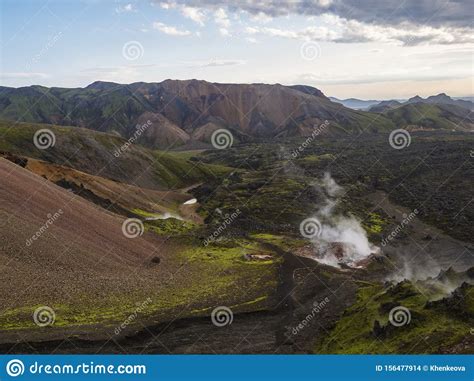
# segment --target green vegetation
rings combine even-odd
[[[371,354],[396,353],[424,353],[428,352],[436,353],[440,348],[453,346],[462,340],[470,330],[470,324],[468,319],[456,315],[446,309],[427,306],[428,301],[427,297],[419,292],[410,282],[406,281],[385,290],[382,285],[361,285],[358,292],[356,303],[346,310],[343,317],[338,321],[334,329],[320,342],[315,345],[315,353],[344,353],[348,354],[365,353]],[[392,325],[389,320],[390,311],[397,306],[402,306],[409,309],[410,319],[409,323],[399,326]]]
[[[53,326],[49,326],[44,329],[100,324],[114,328],[139,309],[141,318],[157,321],[166,321],[176,311],[187,310],[187,316],[207,316],[209,311],[217,305],[231,305],[234,312],[254,311],[268,308],[277,287],[278,279],[277,269],[281,259],[267,249],[262,248],[259,243],[251,240],[226,240],[217,244],[205,247],[195,243],[188,246],[177,255],[174,259],[186,267],[186,274],[178,273],[170,278],[161,290],[145,292],[135,291],[126,295],[110,295],[104,298],[95,298],[92,306],[89,295],[77,299],[74,304],[50,304],[56,315],[56,320]],[[40,305],[32,305],[3,311],[0,315],[0,329],[7,330],[37,328],[33,320],[33,312]],[[246,260],[244,254],[257,254],[273,255],[273,260]]]
[[[153,151],[136,144],[132,144],[122,151],[120,149],[126,141],[120,137],[76,127],[62,127],[47,125],[20,123],[15,124],[11,122],[0,121],[0,134],[3,138],[0,142],[0,151],[3,151],[34,158],[61,165],[66,165],[91,174],[99,174],[110,179],[126,183],[131,183],[148,188],[169,189],[177,189],[211,179],[216,179],[229,173],[233,170],[221,165],[205,164],[195,160],[191,160],[190,156],[182,153]],[[56,139],[55,146],[45,150],[37,149],[33,142],[34,133],[41,128],[47,128],[54,132]],[[119,152],[118,158],[113,155]]]
[[[416,126],[428,129],[434,129],[457,130],[466,125],[465,129],[469,129],[469,123],[472,123],[470,117],[470,110],[465,108],[454,105],[414,103],[401,106],[384,112],[384,115],[391,119],[398,127]]]

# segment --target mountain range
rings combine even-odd
[[[329,97],[330,100],[334,102],[339,103],[345,106],[346,107],[359,110],[365,110],[371,107],[378,104],[382,101],[376,100],[363,100],[355,98],[339,99],[335,97]]]
[[[339,99],[335,97],[328,97],[331,101],[342,104],[346,107],[358,110],[373,111],[379,112],[381,110],[385,110],[387,105],[391,106],[395,106],[408,103],[419,103],[442,104],[453,104],[473,110],[473,97],[451,97],[442,92],[440,94],[428,97],[424,99],[418,95],[408,99],[375,100],[364,100],[355,98]]]
[[[383,101],[373,106],[369,107],[369,111],[381,112],[391,108],[393,108],[404,105],[416,103],[443,105],[453,105],[465,108],[469,110],[473,110],[474,104],[472,101],[468,100],[452,98],[444,93],[440,93],[440,94],[423,98],[417,95],[405,101],[395,100]]]
[[[114,134],[126,139],[134,136],[139,126],[144,127],[136,139],[138,143],[151,148],[170,148],[182,146],[199,148],[209,143],[213,132],[222,128],[229,130],[237,142],[251,141],[272,138],[310,136],[318,126],[328,121],[328,126],[322,133],[332,135],[361,132],[368,129],[372,132],[390,131],[397,127],[417,124],[419,120],[410,119],[406,120],[386,111],[393,106],[405,105],[392,102],[389,108],[375,109],[370,112],[352,109],[333,101],[316,88],[302,85],[290,86],[262,84],[223,84],[197,80],[166,80],[158,83],[144,83],[120,84],[109,82],[97,81],[84,88],[66,88],[35,86],[16,88],[0,87],[0,119],[23,122],[76,126]],[[412,98],[405,104],[428,103],[435,108],[428,113],[437,120],[421,127],[469,130],[473,127],[465,106],[473,103],[454,99],[443,94],[423,100],[418,97]],[[438,106],[437,102],[454,107]]]
[[[371,114],[350,109],[333,102],[317,89],[306,86],[289,86],[261,84],[221,84],[195,80],[166,80],[159,83],[135,83],[127,85],[98,81],[84,88],[48,88],[40,86],[17,88],[0,87],[0,119],[28,122],[78,126],[104,132],[115,133],[126,138],[132,136],[138,124],[152,122],[140,138],[143,144],[157,148],[183,145],[191,142],[208,141],[214,131],[222,127],[230,130],[237,141],[245,141],[251,139],[311,135],[315,128],[328,120],[330,127],[324,132],[332,134],[361,131],[370,124],[372,130],[389,130],[394,127],[391,121],[383,117],[376,118]]]

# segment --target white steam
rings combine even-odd
[[[371,244],[368,239],[366,232],[357,218],[353,216],[346,216],[335,213],[335,209],[343,192],[343,188],[336,183],[329,173],[325,173],[323,178],[317,188],[322,191],[326,197],[315,216],[321,223],[322,227],[320,235],[311,239],[316,250],[315,257],[319,262],[338,267],[343,263],[352,267],[358,267],[362,261],[374,253],[380,251],[377,247]]]

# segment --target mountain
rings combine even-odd
[[[403,104],[398,101],[394,100],[390,100],[386,101],[382,101],[379,103],[370,107],[369,110],[372,112],[377,112],[379,113],[398,106],[402,105]]]
[[[448,104],[407,103],[396,107],[385,110],[381,114],[392,120],[397,126],[402,128],[425,129],[439,129],[465,131],[474,131],[474,120],[470,110],[456,105]]]
[[[474,96],[468,96],[464,97],[452,97],[453,99],[458,100],[462,100],[467,101],[474,102]]]
[[[444,93],[440,93],[440,94],[423,98],[417,95],[411,98],[404,102],[401,102],[396,100],[384,101],[370,107],[368,111],[375,112],[382,112],[388,110],[386,109],[397,107],[401,105],[421,103],[424,104],[449,105],[453,105],[465,108],[469,110],[474,110],[474,104],[471,100],[465,99],[459,99],[453,98],[449,96]]]
[[[461,100],[457,100],[450,97],[444,93],[440,93],[440,94],[428,97],[424,99],[418,96],[409,99],[406,103],[417,103],[440,104],[450,104],[469,109],[473,110],[473,104],[471,101]]]
[[[333,97],[329,97],[330,100],[334,102],[342,104],[346,107],[353,109],[360,110],[365,110],[371,107],[371,106],[379,104],[381,102],[378,100],[362,100],[354,98],[343,99],[343,100]]]
[[[324,133],[333,134],[359,132],[370,124],[372,130],[389,130],[394,127],[391,121],[360,111],[352,110],[333,102],[317,89],[309,86],[291,86],[260,84],[222,84],[196,80],[166,80],[159,83],[138,82],[127,85],[98,81],[84,88],[49,88],[38,86],[15,88],[0,87],[0,119],[28,122],[75,126],[116,134],[127,139],[133,136],[137,130],[149,121],[148,125],[140,136],[141,143],[152,148],[168,148],[186,144],[198,140],[208,141],[215,129],[225,128],[231,131],[236,141],[245,141],[249,139],[311,135],[315,127],[328,120],[330,125]]]

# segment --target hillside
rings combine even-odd
[[[134,83],[126,85],[97,81],[85,88],[48,88],[40,86],[17,88],[0,87],[0,119],[74,126],[105,132],[112,132],[126,138],[132,137],[138,126],[150,121],[151,125],[146,128],[141,142],[152,148],[169,148],[185,144],[190,140],[202,140],[209,142],[209,135],[218,128],[230,129],[237,141],[278,136],[310,136],[316,126],[328,120],[329,126],[325,133],[331,134],[359,132],[368,127],[372,130],[390,130],[394,126],[389,120],[360,111],[352,110],[330,100],[317,89],[307,86],[290,86],[259,84],[223,84],[194,80],[166,80],[160,83]],[[205,126],[207,133],[195,133]]]
[[[441,104],[409,103],[383,112],[384,115],[394,121],[397,127],[423,128],[424,129],[439,129],[463,131],[472,131],[474,128],[474,120],[470,110],[465,108],[453,105]]]
[[[104,209],[7,160],[0,158],[0,193],[2,200],[0,207],[0,259],[2,276],[0,280],[0,304],[2,308],[0,315],[0,346],[6,342],[17,344],[26,333],[30,342],[75,336],[74,332],[89,339],[100,337],[109,339],[117,334],[115,329],[131,314],[140,311],[140,319],[156,322],[171,321],[180,316],[207,315],[211,307],[231,302],[234,309],[245,311],[262,308],[274,292],[276,277],[274,262],[256,263],[241,260],[247,246],[208,247],[205,251],[200,244],[187,238],[171,239],[169,234],[159,234],[153,221],[143,221],[142,235],[129,237],[123,233],[125,218]],[[54,312],[54,327],[38,327],[32,318],[34,311],[41,306],[47,306]],[[209,253],[223,257],[214,260]],[[258,249],[257,243],[251,249]]]
[[[131,144],[125,149],[120,150],[126,142],[122,137],[81,128],[25,123],[12,124],[4,121],[0,121],[0,151],[41,160],[49,163],[67,166],[92,175],[103,177],[123,183],[130,184],[145,188],[158,190],[182,188],[230,171],[228,168],[210,165],[206,165],[191,160],[183,154],[154,151],[137,144]],[[43,150],[36,148],[33,142],[34,132],[46,128],[54,132],[56,140],[55,146]]]

